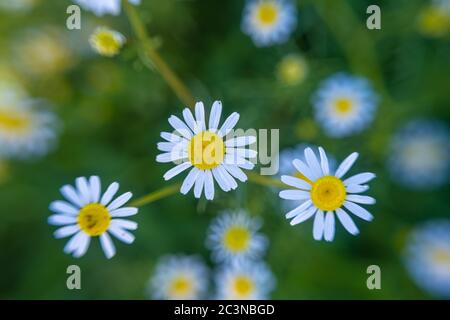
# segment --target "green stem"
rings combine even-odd
[[[287,187],[284,183],[279,180],[267,177],[268,176],[262,176],[257,174],[253,172],[248,172],[247,174],[249,182],[250,182],[264,186],[274,187],[279,188],[285,188]]]
[[[180,184],[175,184],[168,186],[158,190],[150,193],[142,197],[135,200],[131,203],[132,206],[139,207],[156,201],[169,196],[178,192],[180,187]]]

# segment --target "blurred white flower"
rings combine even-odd
[[[261,227],[262,223],[259,218],[252,218],[242,209],[237,211],[227,211],[223,213],[215,219],[214,219],[209,228],[207,240],[207,245],[213,252],[213,259],[218,262],[222,262],[231,263],[249,259],[254,260],[261,258],[267,248],[268,242],[267,238],[258,232]]]
[[[266,264],[262,262],[255,262],[245,261],[238,264],[223,265],[215,277],[215,281],[217,293],[216,294],[217,299],[226,300],[258,300],[269,299],[269,295],[275,286],[275,279],[272,273]]]
[[[405,249],[405,263],[408,270],[413,279],[419,286],[433,295],[446,298],[450,298],[450,220],[446,219],[440,220],[432,220],[420,226],[412,232],[408,239],[407,245]]]
[[[316,120],[324,129],[326,134],[332,137],[342,137],[351,135],[360,132],[368,126],[373,120],[377,107],[377,96],[374,92],[367,79],[353,76],[342,73],[338,73],[330,77],[321,83],[319,88],[313,97],[312,101],[314,108]]]
[[[305,201],[300,205],[286,214],[287,219],[293,218],[290,225],[295,225],[303,222],[314,216],[313,236],[315,240],[320,240],[324,237],[325,241],[333,241],[335,233],[335,213],[346,230],[353,235],[357,235],[359,231],[349,214],[343,209],[344,207],[353,214],[362,219],[368,221],[373,219],[372,214],[357,204],[374,204],[376,199],[359,194],[369,189],[367,183],[376,176],[372,173],[367,172],[358,174],[344,180],[341,179],[349,170],[358,157],[358,153],[352,153],[339,166],[334,174],[331,173],[328,159],[323,149],[319,146],[320,162],[310,147],[304,151],[306,163],[298,158],[293,161],[294,166],[302,176],[293,176],[285,175],[281,177],[282,182],[293,188],[281,191],[279,195],[282,199],[298,201]]]
[[[445,123],[435,120],[418,119],[409,122],[398,131],[393,138],[390,147],[388,162],[388,168],[394,181],[398,182],[407,187],[418,189],[430,189],[441,186],[449,180],[450,174],[450,133]]]
[[[156,161],[161,163],[176,162],[180,163],[165,173],[164,179],[168,180],[186,170],[191,168],[181,187],[180,192],[186,195],[194,186],[194,196],[199,199],[203,191],[207,200],[214,199],[214,179],[224,192],[236,189],[238,185],[235,179],[245,182],[247,177],[241,168],[251,170],[255,166],[247,159],[257,157],[257,151],[244,147],[256,143],[256,137],[250,136],[233,137],[226,140],[226,135],[232,131],[239,119],[239,115],[236,111],[230,115],[219,129],[219,125],[222,109],[221,101],[217,101],[213,104],[207,127],[203,103],[199,102],[195,104],[195,118],[188,108],[183,110],[184,121],[173,115],[169,118],[169,122],[174,129],[175,133],[162,132],[161,136],[166,142],[158,143],[158,150],[165,152],[157,156]]]
[[[122,207],[132,198],[132,193],[128,192],[121,195],[113,200],[119,188],[118,182],[111,183],[102,196],[101,191],[101,183],[99,177],[92,175],[89,179],[82,177],[77,178],[75,182],[76,186],[75,188],[70,185],[63,186],[60,190],[66,200],[62,201],[55,201],[50,204],[50,210],[56,213],[48,218],[48,223],[55,226],[63,226],[56,230],[54,234],[55,238],[62,238],[71,237],[64,248],[64,252],[78,258],[85,254],[89,246],[92,237],[99,237],[102,248],[106,257],[109,259],[115,255],[116,251],[115,247],[111,239],[110,235],[127,244],[131,244],[136,237],[127,230],[136,230],[138,226],[136,222],[122,218],[134,215],[138,213],[138,209],[133,207]]]
[[[151,296],[156,299],[177,300],[191,300],[204,298],[208,285],[208,281],[209,271],[201,259],[195,256],[175,255],[171,255],[162,257],[157,264],[155,269],[154,274],[150,280],[148,289]]]
[[[86,10],[91,11],[98,16],[101,16],[107,14],[115,15],[119,15],[121,11],[121,0],[72,0],[77,4],[81,6]],[[135,5],[139,5],[142,0],[128,0],[128,2]]]
[[[295,29],[297,22],[297,11],[295,5],[289,0],[251,0],[246,3],[243,14],[242,23],[242,29],[244,33],[250,36],[255,44],[260,47],[283,43],[287,41],[290,35]]]
[[[110,29],[106,27],[98,27],[89,38],[89,42],[92,48],[99,54],[107,57],[111,57],[117,55],[122,47],[126,40],[124,36],[120,32]]]

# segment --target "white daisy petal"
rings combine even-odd
[[[58,239],[68,237],[80,231],[80,229],[78,225],[72,225],[68,226],[65,226],[58,229],[54,232],[54,237]]]
[[[310,190],[311,188],[311,184],[310,184],[305,181],[298,178],[286,175],[282,175],[284,176],[281,176],[281,181],[287,185],[291,186],[295,188],[306,190]]]
[[[239,157],[235,154],[231,155],[232,154],[225,154],[224,163],[230,165],[236,165],[241,168],[247,170],[251,170],[254,168],[254,164],[248,160],[241,157]]]
[[[205,196],[207,200],[213,200],[214,196],[214,183],[211,171],[206,170],[205,173],[205,183],[204,181]]]
[[[161,134],[160,136],[165,140],[172,143],[177,143],[183,141],[181,140],[185,140],[184,138],[178,135],[171,133],[165,132],[161,132]]]
[[[83,231],[80,231],[74,235],[67,243],[64,248],[64,252],[67,254],[69,254],[76,250],[78,247],[83,237],[87,236],[86,235]]]
[[[229,155],[233,156],[235,159],[240,158],[255,158],[257,155],[257,151],[255,150],[250,149],[234,148],[226,148],[226,153]]]
[[[202,130],[206,130],[205,114],[203,102],[197,102],[195,105],[195,115],[197,123],[200,125]]]
[[[218,169],[221,166],[212,169],[212,173],[219,186],[223,191],[227,192],[231,189],[227,182],[220,172],[219,173]]]
[[[375,174],[368,172],[364,172],[366,173],[361,173],[353,176],[344,180],[344,185],[359,184],[363,184],[368,182],[375,178],[376,176]]]
[[[169,117],[168,121],[173,128],[181,135],[187,139],[191,139],[193,134],[192,132],[184,122],[177,117],[173,115],[170,117]]]
[[[90,203],[91,200],[91,196],[89,187],[87,179],[84,177],[78,177],[76,180],[76,185],[83,205]]]
[[[279,196],[284,199],[289,200],[305,200],[310,199],[310,193],[305,191],[299,190],[283,190],[279,192]]]
[[[159,151],[166,152],[171,152],[175,146],[177,144],[170,142],[160,142],[158,143],[157,144],[157,148]]]
[[[98,203],[100,198],[101,190],[101,184],[100,180],[98,176],[91,176],[89,181],[91,193],[91,201],[94,203]]]
[[[310,180],[313,181],[317,180],[318,176],[317,178],[310,169],[304,162],[299,159],[295,159],[292,163],[297,170]]]
[[[78,215],[79,210],[67,202],[58,200],[59,201],[55,201],[50,204],[49,209],[54,212],[59,213],[71,215]]]
[[[353,214],[362,219],[366,221],[372,221],[373,219],[373,215],[368,211],[362,207],[352,202],[346,201],[344,203],[344,207],[345,207]]]
[[[300,205],[295,208],[287,213],[285,215],[287,219],[293,218],[294,217],[302,213],[306,210],[312,205],[312,201],[311,200],[307,200]]]
[[[319,241],[322,239],[324,232],[324,226],[325,222],[324,213],[322,210],[318,210],[318,211],[315,216],[313,228],[313,237],[314,239]]]
[[[115,255],[116,251],[115,247],[110,237],[107,232],[104,232],[100,237],[100,242],[105,255],[108,259],[112,258]]]
[[[156,160],[157,162],[164,163],[174,162],[180,160],[187,158],[187,153],[178,152],[174,152],[174,149],[171,150],[173,151],[157,155]]]
[[[83,204],[78,194],[75,189],[72,186],[68,185],[64,185],[60,190],[61,194],[69,201],[73,204],[77,206],[79,208],[83,206]]]
[[[245,173],[237,166],[224,164],[222,166],[235,178],[242,182],[243,182],[247,181],[247,177]]]
[[[323,176],[323,171],[322,173],[321,167],[316,156],[311,148],[307,147],[304,152],[305,158],[305,159],[310,169],[316,177],[320,177]]]
[[[325,240],[330,242],[334,240],[335,230],[335,222],[334,213],[332,212],[327,212],[325,217],[325,221],[324,236]]]
[[[367,204],[369,205],[377,203],[375,202],[377,201],[373,198],[369,196],[357,195],[347,195],[346,200],[357,203],[363,204]]]
[[[225,142],[225,146],[228,147],[241,147],[254,144],[256,141],[256,137],[254,136],[240,136],[242,137],[237,137],[229,139],[226,141]]]
[[[219,136],[223,137],[225,136],[234,128],[238,121],[240,116],[237,112],[233,112],[225,121],[219,131]]]
[[[125,208],[120,208],[110,211],[110,213],[111,217],[115,218],[116,217],[126,217],[134,215],[138,213],[138,209],[133,207],[123,207]]]
[[[86,252],[88,248],[90,243],[90,239],[91,239],[88,235],[84,234],[80,239],[78,245],[78,246],[74,252],[73,251],[73,256],[76,258],[78,258],[84,255]]]
[[[191,189],[196,181],[197,178],[200,173],[200,170],[195,167],[193,168],[192,168],[184,180],[182,185],[180,189],[180,192],[183,194],[187,194]]]
[[[209,120],[209,130],[216,130],[218,127],[220,120],[222,109],[222,103],[219,101],[215,101],[212,106],[212,107]]]
[[[305,221],[312,217],[316,212],[318,209],[314,207],[313,207],[296,216],[290,223],[292,226],[295,225],[296,225]]]
[[[100,201],[101,204],[105,206],[109,204],[109,203],[113,198],[117,192],[119,188],[119,184],[116,182],[111,183],[103,195]]]
[[[340,178],[345,175],[352,166],[358,157],[360,155],[356,152],[355,152],[351,154],[341,163],[341,164],[336,171],[335,176],[338,178]]]
[[[221,165],[217,167],[217,168],[221,175],[226,181],[228,185],[231,189],[232,190],[236,189],[238,186],[237,182],[235,180],[227,170],[226,170],[224,165]]]
[[[77,222],[77,218],[76,216],[72,216],[60,214],[54,214],[56,215],[51,215],[48,219],[48,223],[52,225],[59,226],[71,224],[73,224]]]
[[[336,213],[340,221],[344,227],[350,234],[355,235],[359,234],[359,231],[357,227],[349,215],[343,210],[339,208],[336,211]]]
[[[200,198],[201,196],[204,185],[205,177],[205,171],[200,171],[200,172],[195,182],[194,189],[194,194],[195,198]]]
[[[130,230],[136,230],[138,226],[139,225],[135,222],[130,220],[124,219],[112,219],[110,224],[121,228],[123,229]]]
[[[131,192],[127,192],[123,194],[110,203],[107,208],[110,212],[116,209],[117,209],[126,203],[131,199],[132,195],[132,193]]]
[[[134,242],[135,238],[135,236],[129,232],[124,230],[119,227],[115,225],[111,225],[109,229],[108,228],[108,232],[119,240],[127,244],[130,244]]]
[[[326,176],[330,174],[329,164],[328,159],[324,150],[322,147],[318,147],[319,151],[321,160],[321,166],[323,174]]]
[[[163,176],[166,181],[169,180],[180,173],[189,168],[193,166],[192,165],[190,162],[184,162],[172,168],[165,173],[164,176]]]
[[[369,188],[369,186],[365,185],[349,184],[351,185],[347,185],[346,188],[347,193],[361,193],[367,191]]]
[[[188,126],[194,134],[198,133],[200,128],[198,126],[189,108],[185,108],[182,113],[185,121]]]

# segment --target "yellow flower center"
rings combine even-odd
[[[249,244],[250,240],[250,234],[248,229],[244,227],[240,226],[231,226],[225,233],[223,239],[224,244],[227,249],[233,252],[240,252],[246,250]]]
[[[178,276],[173,279],[169,289],[169,295],[176,298],[179,297],[184,297],[188,295],[192,289],[192,283],[187,277],[183,276]]]
[[[81,229],[86,233],[91,236],[99,236],[108,230],[111,219],[109,212],[104,206],[100,204],[95,203],[93,204],[89,204],[83,207],[80,211],[78,217],[78,223]]]
[[[345,187],[343,183],[340,179],[333,176],[324,176],[315,181],[312,186],[311,193],[311,198],[314,205],[318,208],[324,211],[333,211],[342,206],[346,198],[346,191]]]
[[[225,154],[225,146],[223,140],[220,136],[215,133],[208,131],[203,131],[194,136],[190,141],[188,147],[188,156],[191,163],[196,167],[201,170],[210,170],[216,167],[223,162]]]
[[[294,85],[302,81],[305,76],[307,71],[307,67],[303,59],[299,57],[295,56],[288,56],[281,61],[278,68],[278,76],[281,81],[286,84],[290,85]]]
[[[450,14],[444,10],[436,6],[430,6],[423,10],[419,18],[419,27],[421,32],[427,35],[437,37],[445,36],[449,32],[450,28]]]
[[[238,297],[243,298],[250,296],[254,289],[254,284],[252,280],[249,277],[245,276],[237,276],[234,280],[233,286],[235,292]]]
[[[432,254],[432,258],[435,263],[446,266],[450,268],[450,251],[446,249],[442,248],[437,248],[433,250]]]
[[[346,98],[340,98],[335,101],[335,107],[337,112],[343,115],[345,115],[349,113],[352,109],[353,107],[353,103],[350,99]]]
[[[278,9],[275,3],[267,2],[261,4],[258,9],[257,15],[260,22],[262,24],[267,26],[275,23],[278,17]]]
[[[0,129],[7,131],[22,133],[28,129],[30,125],[31,121],[30,118],[22,114],[16,114],[9,112],[4,112],[0,111]]]
[[[103,30],[101,31],[97,31],[92,37],[92,43],[95,49],[101,54],[107,56],[113,56],[117,54],[122,46],[122,42],[120,38],[110,30]]]

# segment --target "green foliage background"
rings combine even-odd
[[[124,33],[129,41],[120,56],[110,59],[93,54],[74,52],[74,66],[57,76],[24,79],[33,96],[49,99],[63,124],[58,148],[42,160],[8,162],[9,178],[0,185],[0,298],[63,299],[145,299],[145,285],[159,256],[170,253],[200,254],[209,262],[209,253],[204,246],[206,230],[211,219],[224,209],[241,207],[264,219],[263,231],[271,241],[266,259],[278,280],[272,299],[407,299],[430,298],[410,280],[401,260],[401,252],[408,231],[420,222],[436,217],[449,217],[448,186],[435,191],[415,192],[395,185],[385,169],[385,159],[391,135],[401,124],[414,117],[429,116],[449,121],[450,51],[449,38],[429,39],[418,33],[414,20],[427,1],[297,0],[299,15],[298,27],[288,43],[268,48],[258,48],[239,30],[244,1],[237,0],[219,1],[146,1],[137,8],[155,41],[160,44],[159,52],[192,90],[196,98],[209,106],[216,99],[223,100],[225,115],[237,110],[241,115],[240,128],[279,128],[281,148],[305,142],[321,145],[340,160],[353,151],[360,151],[360,158],[353,170],[373,171],[377,174],[369,193],[378,200],[371,209],[376,219],[371,223],[356,221],[362,233],[355,238],[338,226],[335,242],[329,243],[313,241],[311,221],[292,228],[284,217],[277,195],[269,188],[247,182],[231,193],[218,192],[214,202],[196,201],[193,196],[176,194],[141,208],[135,219],[139,224],[134,245],[127,246],[115,241],[118,253],[111,261],[106,260],[97,241],[93,241],[87,255],[77,260],[61,252],[65,241],[52,239],[53,228],[47,224],[48,203],[61,197],[58,190],[62,185],[73,182],[77,176],[100,175],[104,186],[113,181],[121,182],[121,191],[131,190],[137,198],[165,186],[162,175],[170,166],[155,163],[160,132],[169,128],[167,118],[172,114],[180,115],[183,106],[157,73],[149,71],[138,58],[134,36],[125,15],[98,17],[89,12],[82,11],[82,31],[69,31],[65,28],[66,10],[71,1],[43,1],[29,14],[0,13],[0,52],[3,62],[12,63],[11,48],[22,30],[51,25],[61,30],[69,42],[87,46],[90,26],[108,25]],[[361,134],[340,140],[328,139],[313,121],[310,97],[321,80],[336,71],[347,71],[368,76],[383,98],[372,127]],[[290,53],[303,53],[309,64],[309,76],[300,86],[288,87],[276,82],[275,69],[280,59]],[[382,7],[382,30],[368,31],[365,26],[367,5],[375,3]],[[66,287],[66,267],[73,263],[82,268],[82,291],[69,291]],[[382,272],[382,290],[368,290],[366,268],[372,264],[380,265]]]

